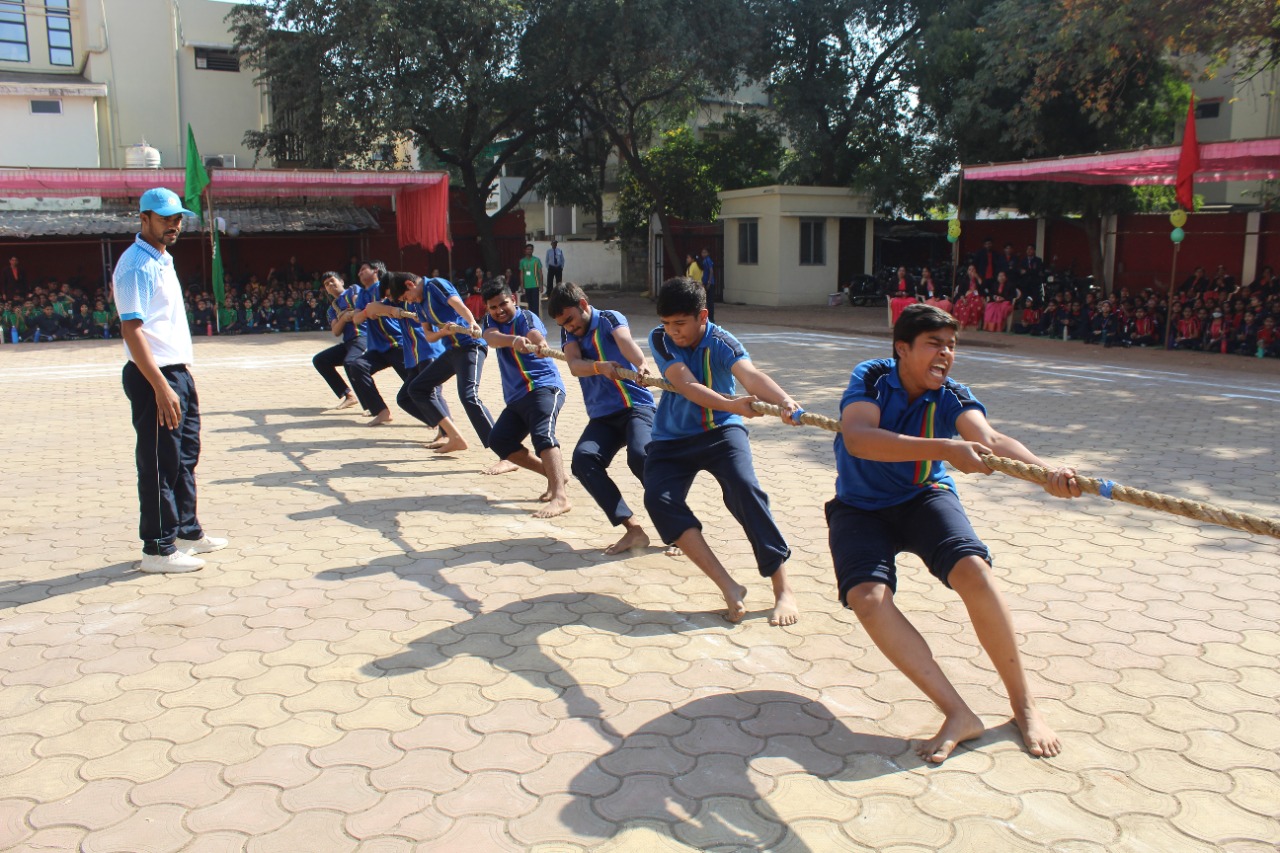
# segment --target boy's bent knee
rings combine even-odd
[[[880,581],[866,581],[857,584],[849,590],[846,599],[846,603],[859,619],[872,615],[879,609],[893,602],[893,592],[887,583]]]
[[[975,591],[984,588],[994,588],[994,579],[988,562],[978,555],[968,555],[958,560],[947,575],[945,583],[958,593],[962,594],[971,590]]]

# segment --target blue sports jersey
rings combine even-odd
[[[444,353],[446,347],[439,341],[428,341],[424,334],[424,328],[431,329],[430,316],[421,302],[394,302],[388,299],[383,303],[417,314],[417,320],[403,319],[399,320],[400,333],[399,340],[404,356],[404,365],[406,369],[412,369],[424,360],[434,360]]]
[[[505,403],[512,404],[537,388],[557,388],[564,392],[564,386],[558,369],[551,359],[538,357],[532,354],[519,353],[512,347],[495,348],[497,351]],[[485,317],[483,329],[494,329],[503,334],[527,337],[530,331],[536,329],[545,337],[546,331],[544,324],[537,316],[525,309],[518,309],[511,322],[499,323],[490,316]]]
[[[424,290],[423,305],[433,325],[439,329],[450,321],[465,326],[469,325],[449,301],[452,297],[460,297],[457,291],[451,283],[441,278],[425,278],[423,285]],[[486,342],[464,333],[455,333],[441,339],[446,349],[462,346],[487,346]],[[482,318],[475,318],[477,322],[482,322]]]
[[[692,349],[675,346],[660,325],[650,333],[649,346],[660,373],[664,378],[669,367],[677,362],[683,363],[700,383],[723,395],[737,396],[737,384],[732,372],[732,366],[742,359],[750,360],[749,354],[735,336],[709,321],[702,339]],[[664,392],[658,404],[652,436],[655,441],[677,439],[706,432],[730,424],[739,424],[743,421],[740,415],[697,406],[679,393]]]
[[[586,408],[590,418],[604,417],[632,407],[653,407],[655,403],[652,395],[646,387],[632,380],[612,380],[605,376],[579,376]],[[577,343],[584,359],[592,361],[613,361],[635,371],[637,367],[621,354],[613,335],[614,329],[628,326],[626,318],[620,312],[592,309],[586,332],[581,338],[562,329],[561,344]]]
[[[326,313],[330,328],[336,320],[339,312],[354,309],[356,296],[360,288],[353,286],[346,289],[336,297]],[[359,335],[359,330],[354,323],[347,323],[342,329],[342,338],[344,343],[348,343]]]
[[[399,340],[401,333],[399,322],[391,317],[368,317],[362,325],[369,350],[384,352],[399,346]],[[380,301],[380,283],[376,283],[369,288],[359,288],[354,305],[359,312],[373,302]]]
[[[956,420],[965,409],[975,408],[985,414],[985,408],[972,394],[968,387],[949,378],[940,390],[926,392],[911,403],[901,383],[894,359],[877,359],[861,363],[853,371],[850,383],[841,400],[840,411],[853,402],[867,401],[879,406],[881,428],[905,436],[947,439],[957,437]],[[941,461],[900,462],[895,463],[864,460],[851,455],[837,434],[834,443],[837,472],[837,498],[850,506],[868,510],[882,509],[908,501],[928,487],[955,491],[955,484]]]

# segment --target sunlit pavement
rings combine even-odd
[[[664,557],[657,546],[619,559],[600,552],[618,536],[576,483],[572,513],[545,521],[530,517],[544,484],[528,473],[486,477],[487,450],[441,459],[422,447],[430,432],[400,412],[389,427],[365,428],[358,413],[325,411],[333,399],[309,362],[328,340],[321,334],[198,340],[196,373],[204,417],[199,514],[209,532],[233,540],[197,574],[139,575],[132,429],[120,384],[120,342],[0,346],[0,392],[5,400],[0,507],[0,850],[500,851],[685,850],[1273,851],[1279,843],[1280,558],[1274,541],[1088,497],[1068,504],[1002,475],[957,480],[1012,606],[1035,690],[1066,748],[1053,760],[1029,757],[1009,721],[1007,700],[957,598],[904,556],[898,600],[989,730],[939,767],[923,766],[908,741],[936,730],[940,716],[835,601],[822,505],[833,493],[832,435],[759,418],[750,425],[757,469],[795,554],[789,566],[804,614],[798,626],[768,626],[769,590],[711,480],[698,482],[691,497],[711,543],[750,592],[751,616],[736,628],[717,615],[717,591],[688,561]],[[954,372],[987,405],[992,421],[1049,459],[1122,483],[1280,517],[1276,469],[1280,361],[1089,348],[1060,342],[967,335]],[[874,311],[773,312],[721,306],[720,319],[808,410],[833,415],[853,364],[890,351]],[[586,421],[574,384],[558,430],[568,452]],[[601,299],[628,312],[640,339],[654,322],[649,302]],[[642,515],[640,487],[619,459],[612,473]],[[482,394],[495,413],[502,405],[495,362],[488,362]],[[385,397],[394,398],[394,375],[378,375]]]

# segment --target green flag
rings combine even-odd
[[[224,275],[222,258],[220,246],[220,236],[215,223],[211,229],[212,233],[212,290],[216,305],[215,314],[222,306],[225,299]]]
[[[184,202],[185,207],[198,215],[203,223],[203,218],[202,196],[205,189],[210,183],[210,179],[199,153],[191,126],[188,123],[188,134],[185,171]]]

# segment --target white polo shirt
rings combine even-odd
[[[114,270],[113,283],[116,306],[121,320],[143,320],[141,330],[147,341],[158,366],[163,367],[179,364],[192,364],[194,360],[192,341],[184,307],[180,283],[170,253],[157,251],[138,234],[133,245],[121,255]],[[125,350],[128,360],[134,361],[126,340]]]

